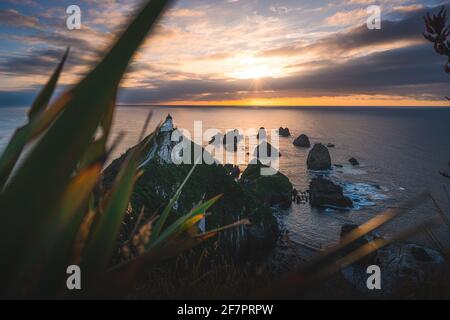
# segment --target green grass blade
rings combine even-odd
[[[29,121],[33,118],[39,113],[44,111],[48,104],[52,96],[64,65],[70,50],[70,48],[67,48],[63,57],[61,61],[57,67],[49,80],[32,105],[28,113]]]
[[[136,149],[128,156],[115,180],[103,210],[93,230],[85,249],[85,253],[82,264],[89,273],[92,276],[106,268],[111,254],[114,248],[115,242],[124,216],[126,211],[136,178],[136,171],[140,155],[139,149]]]
[[[152,231],[151,240],[150,242],[154,242],[158,238],[171,210],[172,210],[173,206],[178,199],[181,193],[184,186],[187,182],[194,171],[196,167],[197,163],[195,163],[179,187],[174,195],[171,199],[168,205],[164,208],[163,212],[160,217],[157,221]]]
[[[56,295],[61,283],[65,268],[71,261],[74,240],[83,218],[87,209],[87,204],[93,190],[99,179],[103,165],[103,162],[98,161],[75,176],[67,187],[63,197],[60,202],[59,209],[60,214],[53,219],[45,224],[44,229],[39,232],[41,238],[35,239],[34,244],[29,253],[19,273],[19,279],[26,279],[26,275],[31,275],[36,279],[40,279],[40,283],[34,291],[40,296],[43,293]],[[36,270],[36,266],[43,266],[40,270]]]
[[[208,209],[222,197],[222,195],[219,195],[203,203],[194,209],[189,213],[181,217],[163,231],[160,236],[157,237],[154,241],[149,243],[149,250],[157,246],[165,241],[170,238],[174,237],[184,231],[185,231],[187,226],[186,222],[193,217],[200,214],[204,214]]]
[[[71,178],[82,156],[88,148],[95,132],[113,99],[120,81],[134,53],[169,1],[153,0],[148,2],[96,68],[71,90],[65,93],[50,106],[49,110],[55,110],[52,106],[63,106],[64,110],[36,144],[4,189],[0,201],[2,224],[6,232],[0,246],[0,254],[7,263],[0,265],[0,274],[5,277],[9,276],[7,270],[12,271],[11,265],[18,265],[21,251],[33,240],[35,227],[55,215],[58,201]],[[35,187],[45,183],[45,188]],[[25,202],[23,198],[24,194],[28,195]]]
[[[28,114],[29,123],[23,127],[17,129],[4,151],[0,159],[0,191],[2,190],[25,146],[35,135],[36,122],[43,122],[37,119],[37,115],[44,111],[54,91],[61,72],[69,52],[69,49],[67,49],[61,61],[53,73],[51,77],[38,96],[35,100]],[[45,124],[43,124],[38,127],[46,128],[55,117],[53,117]]]

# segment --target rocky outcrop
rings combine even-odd
[[[279,135],[283,137],[289,137],[291,135],[290,132],[289,128],[285,127],[287,128],[280,127],[278,131]]]
[[[344,209],[353,207],[353,203],[351,199],[343,195],[343,190],[340,186],[335,184],[331,181],[327,179],[319,177],[312,179],[309,186],[310,202],[311,206],[322,207],[331,207],[340,208]]]
[[[301,134],[300,136],[295,139],[293,143],[295,146],[305,148],[309,148],[311,145],[308,136],[304,134]]]
[[[221,254],[228,254],[237,255],[251,253],[261,253],[274,244],[278,236],[278,225],[269,206],[261,200],[254,192],[235,180],[236,174],[232,174],[222,164],[199,164],[184,187],[178,200],[175,204],[169,218],[169,223],[187,213],[197,204],[219,194],[223,194],[222,198],[210,208],[209,213],[204,222],[207,230],[226,225],[247,218],[251,221],[251,225],[244,225],[220,234],[218,243]],[[169,119],[163,124],[164,131],[158,132],[154,143],[145,153],[140,166],[143,171],[136,184],[131,200],[132,213],[127,219],[121,232],[121,237],[126,240],[134,226],[132,221],[136,221],[141,207],[145,207],[145,218],[159,212],[167,204],[192,167],[192,164],[175,165],[167,155],[171,153],[174,143],[169,139],[174,127],[168,123]],[[129,151],[113,162],[103,171],[102,185],[107,190],[111,185]],[[192,148],[201,148],[202,152],[207,153],[203,148],[191,142]]]
[[[260,159],[264,159],[271,158],[276,156],[281,157],[281,154],[279,150],[271,145],[271,144],[265,141],[262,141],[255,149],[253,155],[254,156],[259,160]]]
[[[232,131],[230,131],[225,134],[223,138],[223,144],[226,150],[231,151],[237,151],[238,144],[243,138],[243,137],[236,128]]]
[[[283,209],[286,209],[290,207],[292,203],[293,186],[286,176],[279,172],[273,175],[261,175],[261,168],[264,167],[259,161],[255,164],[249,164],[242,174],[239,182],[247,189],[253,192],[257,198],[269,206],[273,206],[277,205]]]
[[[237,152],[238,144],[243,138],[243,137],[236,128],[233,130],[228,132],[224,135],[220,133],[218,133],[215,135],[210,139],[209,144],[216,144],[214,145],[220,144],[218,145],[223,144],[223,145],[227,151]]]
[[[364,293],[375,296],[382,296],[386,298],[398,295],[404,297],[408,295],[412,292],[420,292],[422,289],[429,288],[429,284],[436,283],[437,279],[441,273],[444,281],[446,275],[444,257],[437,251],[427,247],[412,243],[398,242],[379,249],[343,270],[342,272],[345,278],[357,289]],[[382,270],[381,275],[381,289],[371,291],[367,290],[366,282],[368,276],[366,271],[369,265],[377,265]],[[365,245],[371,246],[371,241],[383,237],[373,233],[365,236],[353,242],[343,250],[341,255],[344,256]],[[341,228],[341,238],[359,227],[355,223],[344,224]]]
[[[258,129],[257,137],[258,141],[259,139],[263,140],[267,139],[267,133],[265,128],[264,127],[260,127],[259,131]]]
[[[231,176],[231,177],[236,179],[239,178],[240,174],[240,170],[239,167],[232,164],[225,164],[224,167],[226,171],[227,175]]]
[[[352,157],[353,158],[351,158],[348,160],[351,165],[355,166],[359,165],[359,163],[357,159]]]
[[[371,259],[347,267],[342,272],[346,280],[352,284],[357,290],[370,296],[375,296],[387,298],[406,297],[414,294],[416,298],[420,298],[421,294],[425,296],[430,295],[429,290],[445,290],[448,288],[446,283],[448,274],[446,264],[442,254],[435,250],[421,245],[411,243],[399,242],[387,246],[378,250],[373,254]],[[374,264],[381,269],[381,289],[369,291],[366,286],[367,276],[367,267]]]
[[[308,169],[313,170],[330,170],[331,168],[331,157],[327,147],[322,144],[318,143],[320,144],[315,144],[313,148],[310,151],[308,155],[307,161],[307,165]]]

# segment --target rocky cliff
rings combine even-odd
[[[278,234],[278,227],[270,206],[273,202],[268,197],[276,198],[276,194],[270,195],[270,184],[266,185],[265,181],[260,182],[265,185],[257,191],[231,177],[224,166],[220,164],[198,164],[183,190],[171,213],[169,223],[182,215],[186,214],[198,203],[220,194],[224,196],[210,209],[210,213],[201,224],[207,230],[229,224],[242,219],[248,218],[251,224],[227,231],[220,235],[217,243],[222,253],[229,253],[236,255],[252,253],[258,254],[275,244]],[[174,164],[171,157],[172,150],[178,142],[171,141],[171,135],[175,129],[172,119],[169,115],[157,134],[154,144],[148,149],[141,162],[140,168],[144,170],[143,174],[138,180],[131,201],[131,211],[125,220],[121,236],[125,239],[133,227],[141,208],[145,207],[145,216],[149,216],[160,211],[169,201],[192,167],[192,164]],[[108,188],[111,184],[127,154],[127,153],[116,159],[104,170],[102,184],[104,188]],[[277,176],[277,180],[285,186],[283,191],[288,192],[292,186],[287,178],[283,179]],[[205,153],[204,157],[210,157],[203,148],[189,141],[192,151],[195,147]]]

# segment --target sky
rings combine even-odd
[[[423,17],[427,11],[435,11],[447,2],[432,0],[332,0],[179,0],[167,11],[136,54],[122,82],[118,100],[120,104],[225,105],[294,106],[444,106],[450,103],[443,98],[450,93],[450,75],[444,72],[445,58],[436,54],[431,44],[423,38]],[[60,60],[67,46],[71,46],[70,55],[59,83],[59,91],[67,89],[88,72],[142,4],[139,0],[55,0],[1,0],[0,5],[0,106],[28,106]],[[73,3],[81,8],[81,30],[68,30],[66,26],[66,8]],[[377,4],[381,9],[381,30],[368,30],[366,23],[369,15],[366,8]]]

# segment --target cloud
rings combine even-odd
[[[325,23],[332,26],[345,26],[359,24],[365,20],[367,19],[368,15],[366,11],[366,10],[360,8],[354,10],[348,11],[338,12],[331,16],[325,19]]]
[[[0,9],[0,25],[11,27],[28,28],[40,28],[41,26],[37,18],[35,17],[24,15],[16,10],[12,9]]]
[[[442,70],[443,61],[422,37],[423,25],[422,17],[429,8],[423,2],[380,1],[383,5],[389,5],[389,10],[383,15],[382,30],[368,30],[360,19],[367,16],[364,5],[373,3],[365,0],[335,1],[323,7],[312,1],[302,2],[287,0],[277,2],[276,6],[270,1],[241,1],[231,4],[224,0],[205,3],[200,0],[182,0],[168,12],[136,55],[122,84],[119,100],[123,103],[162,103],[178,101],[212,101],[254,98],[343,96],[362,95],[390,95],[411,97],[427,95],[431,99],[439,99],[445,94],[449,78]],[[124,1],[112,0],[100,3],[83,0],[91,6],[84,16],[83,30],[71,32],[65,30],[55,13],[50,14],[48,7],[33,20],[26,10],[7,15],[15,22],[18,29],[26,26],[34,32],[16,32],[0,35],[3,40],[23,44],[26,50],[10,53],[6,51],[0,52],[0,74],[15,86],[25,88],[35,79],[34,86],[29,86],[30,91],[43,82],[57,64],[65,47],[70,44],[72,49],[61,83],[70,84],[85,72],[118,33],[119,28],[136,6],[136,1],[121,10]],[[254,80],[235,79],[241,68],[251,74],[263,70],[279,70],[283,72],[267,72],[277,77],[261,79],[256,87]],[[44,12],[57,26],[51,30],[39,28]],[[348,29],[347,19],[360,21],[359,26]],[[9,88],[3,79],[0,83],[0,91]],[[3,94],[0,98],[10,103],[14,99]]]

